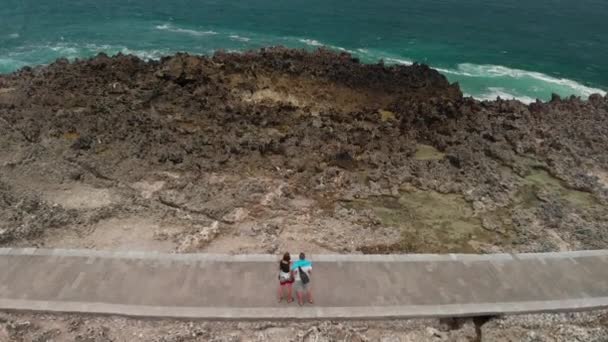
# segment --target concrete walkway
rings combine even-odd
[[[580,310],[608,307],[608,251],[595,251],[537,254],[455,255],[404,255],[396,256],[328,255],[311,256],[314,264],[312,281],[316,304],[299,307],[295,304],[277,303],[277,284],[278,256],[250,255],[235,256],[200,254],[168,254],[79,250],[0,249],[0,309],[115,314],[134,316],[218,319],[357,318],[473,316],[477,315]]]

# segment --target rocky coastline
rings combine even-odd
[[[450,84],[443,75],[424,65],[401,66],[361,63],[350,55],[321,49],[313,52],[275,47],[244,53],[218,53],[209,57],[179,54],[156,61],[143,61],[134,56],[101,54],[91,59],[74,61],[59,60],[48,66],[23,69],[0,77],[0,245],[60,248],[135,249],[171,252],[268,253],[305,250],[311,253],[461,253],[534,252],[608,248],[608,96],[593,95],[587,100],[554,96],[551,101],[526,105],[514,100],[479,101],[463,96],[457,84]],[[605,317],[600,313],[577,316],[576,328],[606,336]],[[19,340],[7,324],[28,318],[6,314],[0,333]],[[569,340],[544,322],[545,336],[532,341]],[[423,335],[457,341],[455,334]],[[37,316],[41,326],[49,325],[49,316]],[[51,318],[68,325],[72,318]],[[122,340],[97,337],[91,341]],[[247,340],[245,334],[233,340]]]

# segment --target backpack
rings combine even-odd
[[[300,278],[303,284],[306,284],[310,282],[310,279],[307,273],[303,271],[301,267],[298,267],[298,271],[299,271]]]

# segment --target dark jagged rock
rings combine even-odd
[[[51,161],[69,163],[64,175],[58,166],[57,178],[81,181],[92,175],[97,182],[117,184],[136,182],[152,170],[173,170],[193,174],[224,172],[271,175],[289,183],[289,187],[310,198],[335,198],[395,195],[404,184],[441,193],[459,192],[480,215],[503,208],[509,217],[503,219],[516,231],[525,232],[525,225],[535,224],[557,230],[564,238],[573,237],[573,246],[591,246],[588,238],[576,238],[574,223],[557,224],[559,214],[565,222],[575,222],[574,216],[594,227],[595,241],[608,241],[608,225],[601,209],[560,210],[569,204],[563,198],[537,206],[538,196],[521,197],[534,185],[524,178],[540,169],[549,171],[550,181],[560,186],[561,191],[584,190],[600,205],[608,204],[608,99],[595,94],[586,101],[554,95],[551,101],[526,105],[515,100],[479,101],[463,97],[457,84],[450,84],[444,76],[425,65],[397,66],[363,64],[348,54],[321,50],[309,52],[278,47],[239,54],[220,53],[207,57],[179,54],[148,62],[124,54],[111,57],[101,54],[94,58],[72,62],[61,60],[45,67],[27,68],[0,78],[0,144],[20,161],[7,160],[6,167],[18,169],[34,162],[50,169]],[[198,195],[185,196],[205,209],[191,212],[219,215],[231,210]],[[512,249],[536,249],[529,239],[543,239],[542,234],[520,233]],[[419,144],[434,146],[438,157],[418,158],[415,153]],[[194,185],[181,184],[178,192],[198,191]],[[74,165],[79,165],[86,176],[74,177]],[[534,202],[534,209],[524,208],[522,201]],[[244,206],[238,192],[228,192]]]

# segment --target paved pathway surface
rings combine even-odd
[[[0,309],[115,314],[135,316],[223,319],[364,318],[468,316],[505,313],[547,312],[591,309],[608,307],[608,251],[595,251],[539,254],[366,256],[362,255],[327,255],[311,256],[313,263],[312,286],[316,301],[314,305],[279,304],[276,297],[278,257],[267,255],[232,256],[203,254],[168,254],[71,250],[15,249],[0,249]]]

